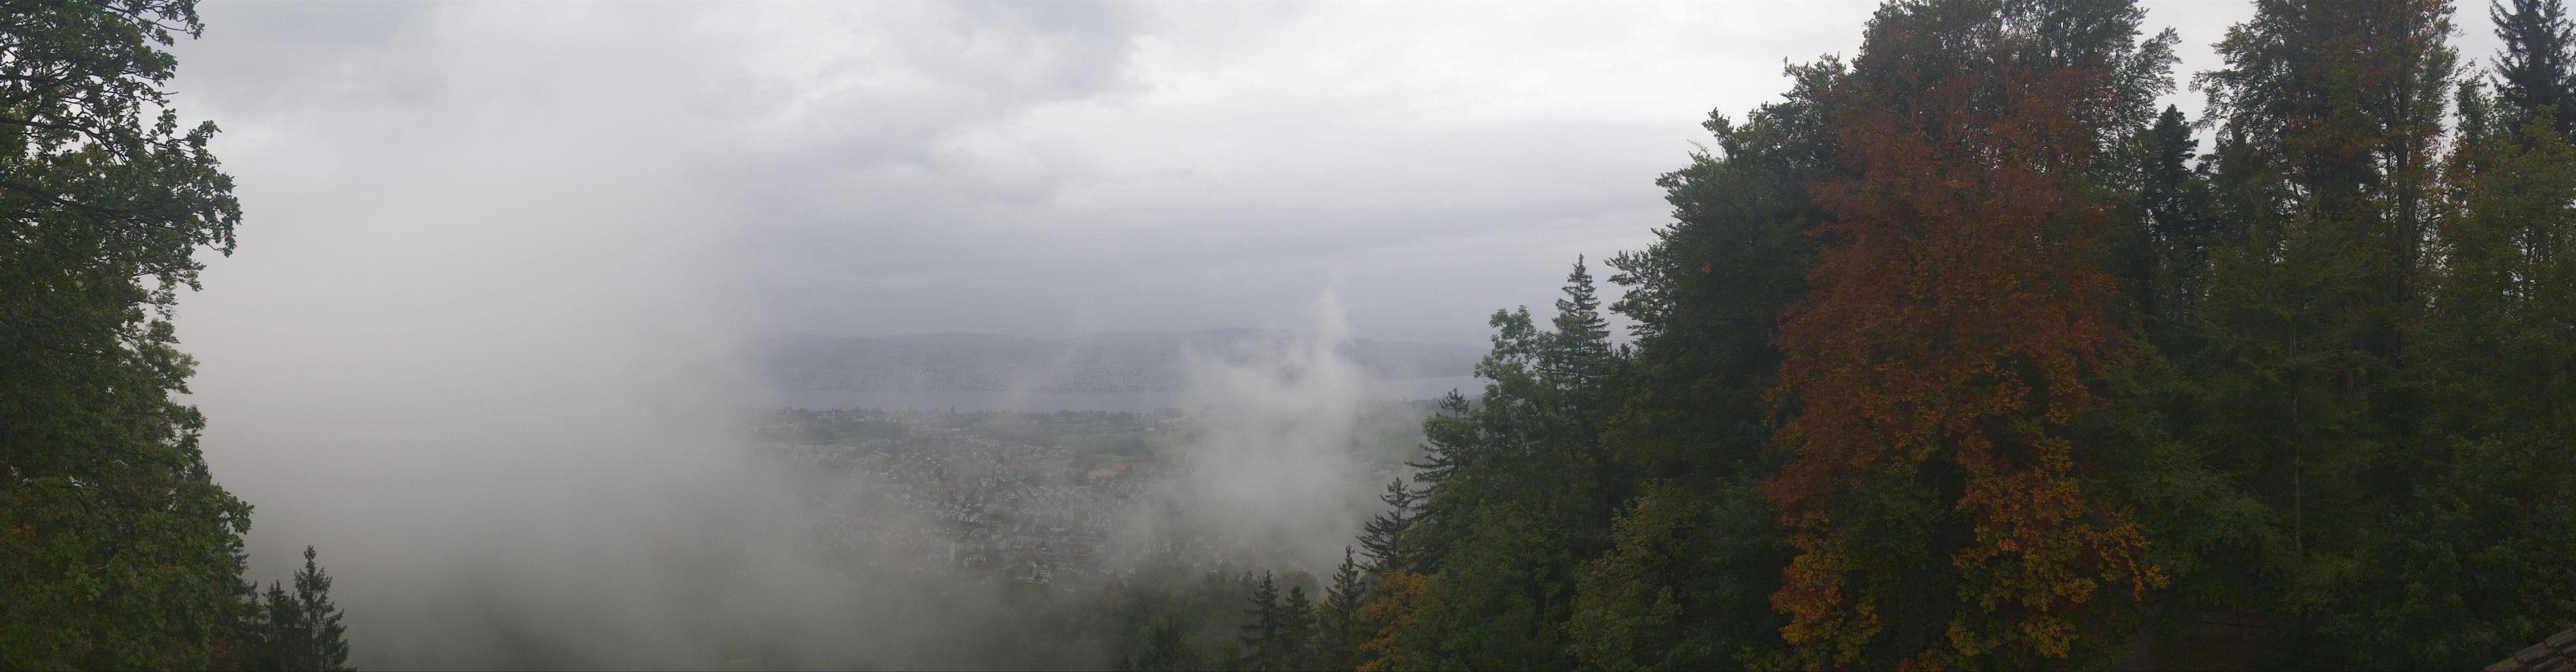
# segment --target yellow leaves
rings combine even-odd
[[[1391,672],[1397,670],[1427,669],[1430,665],[1430,651],[1421,646],[1421,637],[1428,625],[1423,620],[1426,613],[1432,611],[1425,603],[1439,578],[1438,574],[1423,574],[1408,572],[1390,572],[1380,577],[1374,596],[1363,604],[1360,611],[1368,621],[1380,624],[1376,636],[1358,647],[1366,659],[1356,667],[1360,672]]]
[[[1839,542],[1800,532],[1792,537],[1792,544],[1806,552],[1794,558],[1783,574],[1783,587],[1771,598],[1775,608],[1790,615],[1790,622],[1779,629],[1783,640],[1797,648],[1793,664],[1804,669],[1846,667],[1861,662],[1866,644],[1883,630],[1875,603],[1851,600],[1843,590],[1844,576],[1858,567],[1848,549]]]

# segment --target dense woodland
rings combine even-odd
[[[2490,8],[2504,52],[2461,56],[2450,45],[2454,7],[2437,0],[2264,0],[2216,46],[2227,66],[2191,76],[2211,102],[2198,116],[2154,102],[2177,88],[2174,33],[2152,31],[2131,1],[1929,0],[1888,3],[1869,23],[1858,54],[1790,66],[1791,90],[1740,118],[1712,115],[1713,148],[1661,179],[1675,214],[1652,247],[1606,260],[1625,297],[1606,304],[1580,258],[1551,317],[1498,311],[1482,398],[1450,397],[1424,425],[1425,451],[1332,576],[1140,566],[1093,604],[1118,664],[1135,669],[1356,669],[2089,668],[2130,660],[2170,666],[2457,668],[2483,664],[2576,622],[2576,108],[2576,40],[2561,0],[2501,0]],[[201,29],[189,0],[122,0],[102,4],[5,2],[0,24],[0,457],[0,668],[337,668],[349,652],[312,549],[291,588],[241,580],[250,507],[213,483],[195,441],[204,419],[172,398],[192,371],[169,320],[179,289],[196,287],[198,250],[229,253],[241,211],[208,145],[214,125],[181,126],[163,89],[176,63],[162,48]],[[1628,339],[1613,338],[1609,313],[1634,320]]]
[[[2193,76],[2211,99],[2201,118],[2153,102],[2176,88],[2174,33],[2149,31],[2132,2],[1936,0],[1886,4],[1869,23],[1858,55],[1790,66],[1791,90],[1741,118],[1711,116],[1715,148],[1661,179],[1675,214],[1652,247],[1608,260],[1626,297],[1605,307],[1579,260],[1551,319],[1497,312],[1482,399],[1453,398],[1426,425],[1427,453],[1357,544],[1363,551],[1319,609],[1260,584],[1230,654],[1175,661],[1167,625],[1145,623],[1133,668],[1359,669],[2100,668],[2118,661],[2180,667],[2464,668],[2482,666],[2576,622],[2576,212],[2570,24],[2558,0],[2509,0],[2490,8],[2506,50],[2485,60],[2457,55],[2449,3],[2265,0],[2216,47],[2227,67]],[[1634,319],[1633,344],[1614,344],[1604,310]]]
[[[176,63],[163,48],[202,29],[191,0],[126,0],[104,3],[0,2],[0,226],[0,669],[337,669],[348,657],[339,614],[327,596],[330,584],[309,547],[292,587],[274,583],[265,591],[240,578],[251,507],[214,484],[196,442],[204,418],[169,395],[183,391],[194,362],[178,350],[170,314],[180,288],[196,289],[200,248],[229,254],[240,213],[230,181],[208,149],[213,123],[182,127],[165,91]]]

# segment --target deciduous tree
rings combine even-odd
[[[169,397],[184,388],[194,362],[177,350],[171,313],[179,288],[196,288],[201,248],[229,253],[240,210],[209,146],[213,124],[182,125],[165,92],[176,61],[165,49],[179,35],[195,36],[201,27],[191,0],[119,0],[99,3],[9,2],[0,6],[0,668],[199,668],[212,663],[236,616],[236,558],[251,508],[212,482],[197,445],[203,417]]]
[[[1797,456],[1765,485],[1797,550],[1772,601],[1790,620],[1779,632],[1794,650],[1779,663],[1803,667],[2037,667],[2112,648],[2118,605],[2159,583],[2158,571],[2142,561],[2146,540],[2117,506],[2097,498],[2084,477],[2092,458],[2069,438],[2074,419],[2101,406],[2087,378],[2122,361],[2122,336],[2104,316],[2116,282],[2102,267],[2114,209],[2089,182],[2101,147],[2150,123],[2152,96],[2170,88],[2171,35],[2139,39],[2142,12],[2128,3],[1894,2],[1874,16],[1855,66],[1833,94],[1838,158],[1852,173],[1816,188],[1827,216],[1811,233],[1825,241],[1805,298],[1790,308],[1777,341],[1785,355],[1778,394],[1794,408],[1775,437]]]

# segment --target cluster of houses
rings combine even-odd
[[[943,421],[953,417],[934,413],[888,413],[872,411],[828,411],[749,426],[750,434],[796,470],[841,483],[852,492],[846,514],[833,533],[849,545],[869,545],[895,558],[911,557],[921,565],[991,580],[1043,584],[1104,575],[1113,565],[1105,559],[1118,552],[1151,550],[1169,544],[1149,544],[1135,534],[1143,529],[1131,523],[1148,465],[1083,458],[1067,447],[1013,441]],[[911,430],[902,435],[805,442],[802,423],[882,422],[889,417],[905,421]]]

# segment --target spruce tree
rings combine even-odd
[[[1317,635],[1315,606],[1306,593],[1304,585],[1290,587],[1278,611],[1279,622],[1276,639],[1273,645],[1275,665],[1273,669],[1286,670],[1316,669]]]
[[[1574,385],[1586,385],[1602,373],[1610,355],[1609,330],[1607,320],[1602,314],[1593,279],[1582,257],[1578,256],[1562,290],[1565,296],[1554,303],[1559,313],[1553,320],[1555,347],[1563,351],[1548,359],[1550,373]]]
[[[317,565],[315,550],[309,545],[304,554],[305,564],[294,576],[291,594],[282,584],[272,583],[262,603],[255,604],[243,663],[246,669],[321,672],[345,670],[349,647],[340,611],[327,596],[333,580]]]
[[[2194,310],[2206,289],[2209,246],[2215,242],[2219,223],[2209,212],[2210,195],[2205,177],[2194,166],[2198,144],[2180,109],[2169,105],[2146,135],[2149,151],[2140,191],[2147,220],[2151,267],[2140,275],[2146,290],[2143,298],[2146,335],[2167,352],[2189,347],[2186,341]]]
[[[1394,571],[1404,571],[1409,567],[1404,549],[1407,534],[1411,531],[1417,512],[1419,493],[1406,486],[1401,479],[1388,483],[1385,493],[1378,498],[1390,508],[1387,512],[1375,515],[1365,523],[1358,543],[1368,559],[1365,569],[1372,574],[1381,574]]]
[[[1794,84],[1782,100],[1761,106],[1740,123],[1714,111],[1702,125],[1713,135],[1713,151],[1694,154],[1689,165],[1657,179],[1672,207],[1672,223],[1655,231],[1657,239],[1649,248],[1612,257],[1613,281],[1626,289],[1612,309],[1633,319],[1639,380],[1616,425],[1605,429],[1619,464],[1643,478],[1733,474],[1756,469],[1767,441],[1765,394],[1772,388],[1780,358],[1773,341],[1781,309],[1805,293],[1817,241],[1805,231],[1821,215],[1809,188],[1834,173],[1830,91],[1846,71],[1840,60],[1830,58],[1785,69]]]
[[[1621,391],[1602,434],[1627,492],[1639,493],[1623,505],[1613,525],[1613,548],[1588,564],[1577,580],[1576,606],[1563,628],[1570,657],[1591,669],[1731,669],[1777,648],[1781,620],[1768,603],[1790,554],[1754,481],[1776,469],[1777,453],[1766,448],[1768,402],[1780,357],[1771,340],[1780,310],[1803,292],[1817,241],[1803,232],[1820,215],[1807,187],[1833,173],[1827,93],[1846,70],[1832,58],[1785,69],[1796,84],[1783,98],[1750,112],[1741,123],[1714,112],[1703,125],[1714,137],[1713,151],[1695,154],[1689,165],[1657,179],[1673,209],[1673,223],[1657,230],[1655,245],[1611,259],[1626,295],[1612,307],[1636,321],[1635,380]]]
[[[2567,16],[2563,0],[2511,0],[2510,8],[2496,0],[2489,0],[2489,14],[2504,50],[2494,59],[2498,101],[2517,114],[2511,124],[2534,117],[2546,107],[2555,110],[2554,127],[2562,134],[2576,134],[2576,110],[2569,105],[2576,102],[2576,25]]]
[[[1575,450],[1570,466],[1585,471],[1590,481],[1582,485],[1592,500],[1588,507],[1596,518],[1596,527],[1605,528],[1614,508],[1626,497],[1600,433],[1616,390],[1612,379],[1621,360],[1614,356],[1607,319],[1603,316],[1594,281],[1582,256],[1578,256],[1562,290],[1564,297],[1554,302],[1558,312],[1552,321],[1555,352],[1541,359],[1564,396],[1563,404]]]
[[[1254,591],[1249,597],[1250,606],[1242,611],[1250,621],[1241,627],[1241,633],[1238,638],[1242,642],[1243,657],[1239,664],[1256,672],[1271,672],[1284,669],[1281,664],[1282,639],[1284,622],[1280,594],[1270,573],[1264,572]]]
[[[1354,549],[1346,545],[1345,558],[1335,571],[1331,585],[1327,587],[1325,599],[1317,611],[1318,666],[1324,669],[1346,669],[1357,665],[1357,645],[1367,636],[1366,628],[1360,620],[1359,608],[1368,594],[1366,576],[1356,559]]]
[[[1425,420],[1426,453],[1414,478],[1427,486],[1418,515],[1397,538],[1405,570],[1381,573],[1379,583],[1408,586],[1402,607],[1430,612],[1385,613],[1370,666],[1409,665],[1412,660],[1457,667],[1557,667],[1571,664],[1559,642],[1573,605],[1566,597],[1583,563],[1608,547],[1614,498],[1598,427],[1623,357],[1610,348],[1589,275],[1577,265],[1554,323],[1566,331],[1542,329],[1526,308],[1497,311],[1491,318],[1493,350],[1476,366],[1477,375],[1492,382],[1474,407],[1455,394],[1444,400],[1439,414]]]

